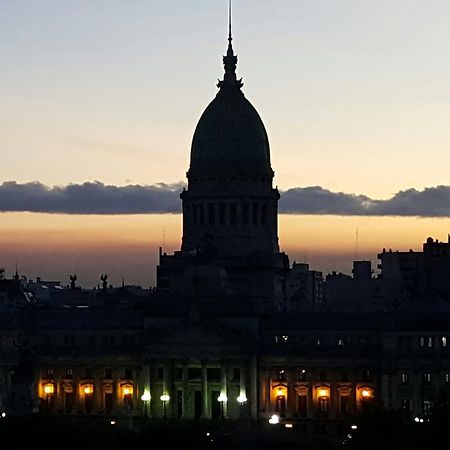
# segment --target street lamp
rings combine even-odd
[[[170,400],[170,395],[166,394],[164,394],[160,396],[160,399],[163,403],[163,417],[166,418],[166,405]]]
[[[218,398],[217,400],[220,402],[221,408],[221,418],[224,418],[224,403],[227,402],[228,399],[225,393],[221,393]]]
[[[148,417],[148,413],[147,406],[151,399],[151,395],[149,391],[148,390],[144,390],[144,392],[141,397],[141,399],[144,403],[144,418],[146,418]]]

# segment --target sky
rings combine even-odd
[[[100,273],[109,272],[113,282],[152,284],[159,245],[169,252],[179,249],[181,233],[178,193],[188,167],[191,138],[199,117],[216,92],[216,81],[223,76],[222,59],[227,43],[227,0],[39,0],[0,0],[0,242],[0,263],[10,275],[16,264],[27,276],[66,280],[75,271],[84,285],[98,284]],[[350,271],[352,258],[366,258],[376,263],[376,254],[385,247],[401,250],[418,249],[429,235],[445,241],[450,230],[450,83],[450,3],[446,0],[358,0],[276,0],[234,0],[233,5],[233,46],[238,56],[238,75],[243,77],[245,94],[260,113],[269,135],[274,181],[281,191],[279,228],[280,244],[293,260],[309,262],[314,269]]]

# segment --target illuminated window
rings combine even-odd
[[[429,373],[423,373],[422,376],[422,380],[423,384],[430,384],[431,382],[431,374]]]
[[[104,378],[108,379],[112,379],[112,369],[108,368],[106,370],[105,368]]]
[[[430,414],[431,412],[432,406],[432,402],[428,400],[424,400],[422,403],[422,411],[425,416]]]
[[[66,378],[72,378],[73,376],[73,369],[71,368],[70,368],[66,369],[65,379]]]
[[[441,342],[441,346],[443,347],[447,347],[447,338],[448,337],[444,336],[443,337],[442,336],[440,340]]]
[[[278,380],[285,380],[286,376],[285,371],[284,369],[279,369],[281,370],[278,370],[277,376]]]
[[[343,338],[338,338],[337,343],[338,346],[344,346],[345,344],[345,342]]]
[[[446,384],[450,384],[450,373],[448,372],[446,372],[444,377],[445,381]]]
[[[409,377],[407,372],[403,372],[401,375],[401,383],[404,384],[408,384],[409,382]]]
[[[51,368],[47,368],[46,371],[46,377],[48,378],[52,378],[53,374],[53,369]]]
[[[433,339],[431,336],[425,337],[426,336],[421,336],[419,340],[420,347],[423,348],[431,348],[433,344]]]

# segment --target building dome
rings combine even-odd
[[[194,133],[191,150],[190,168],[188,174],[188,179],[219,177],[238,177],[273,177],[273,172],[270,165],[270,155],[268,137],[263,123],[257,111],[245,97],[241,90],[242,82],[236,79],[236,68],[237,58],[233,52],[230,36],[227,54],[223,59],[225,70],[224,80],[218,82],[220,90],[201,116]]]

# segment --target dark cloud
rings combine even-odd
[[[71,184],[61,187],[48,187],[38,182],[19,184],[11,180],[0,185],[0,211],[21,211],[72,214],[132,214],[155,213],[181,213],[180,193],[185,185],[183,183],[171,184],[112,186],[97,182],[88,182],[81,184]],[[330,191],[319,186],[292,188],[281,193],[280,212],[288,214],[310,214],[398,216],[450,217],[450,186],[441,186],[426,188],[421,191],[410,189],[399,192],[389,199],[385,200],[372,199],[366,196]]]
[[[376,200],[363,195],[350,194],[339,192],[332,192],[319,186],[313,187],[293,188],[283,192],[280,201],[280,211],[289,214],[322,214],[345,215],[386,216],[409,216],[432,217],[450,217],[450,186],[441,186],[426,188],[421,191],[411,189],[400,191],[390,198],[385,200]]]

